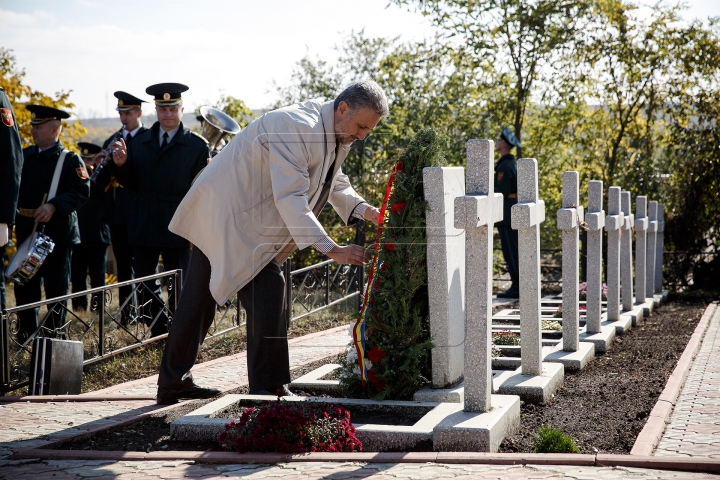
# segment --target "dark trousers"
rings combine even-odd
[[[133,245],[134,267],[136,278],[152,275],[158,272],[158,263],[161,254],[163,259],[163,266],[165,271],[181,269],[183,278],[186,277],[190,254],[189,247],[173,248],[150,247]],[[138,305],[147,324],[151,326],[151,332],[152,336],[160,335],[168,332],[167,322],[168,318],[166,314],[162,313],[163,309],[161,283],[156,279],[155,281],[143,282],[143,288],[139,289],[137,295]],[[175,296],[179,286],[173,286],[169,291],[168,304],[167,308],[172,315],[175,310]]]
[[[48,256],[36,274],[24,285],[15,284],[14,288],[17,306],[24,305],[40,301],[42,296],[41,287],[43,285],[46,299],[56,298],[68,294],[70,267],[70,261],[72,246],[55,245],[53,251]],[[19,321],[18,339],[23,342],[38,328],[38,308],[29,310],[25,310],[18,313]],[[49,315],[43,326],[50,329],[59,329],[65,321],[67,301],[63,301],[61,305],[55,304],[48,305]]]
[[[250,390],[273,388],[290,382],[289,361],[286,321],[283,317],[285,282],[281,269],[274,259],[237,293],[240,301],[247,313],[247,359],[249,386]],[[193,379],[190,371],[196,360],[204,339],[213,321],[217,305],[209,290],[211,268],[208,258],[195,246],[193,251],[187,278],[180,297],[177,313],[173,319],[160,367],[158,385],[165,388],[178,389],[186,388],[193,384]]]
[[[132,280],[134,277],[132,248],[128,241],[126,224],[110,224],[111,237],[111,241],[116,262],[117,278],[119,282]],[[132,294],[132,286],[119,287],[119,305],[123,305]],[[134,299],[131,299],[127,304],[126,308],[120,313],[124,324],[127,321],[128,313],[135,304]]]
[[[84,242],[73,247],[71,266],[71,274],[72,292],[75,293],[87,290],[87,278],[89,274],[92,289],[105,285],[105,281],[107,254],[108,245],[101,242]],[[77,297],[72,299],[72,308],[86,310],[88,304],[87,296]]]
[[[5,276],[6,272],[5,259],[6,257],[5,246],[0,246],[0,310],[4,310],[6,307],[6,295],[5,286],[6,280]]]
[[[518,231],[513,229],[509,226],[500,225],[497,227],[500,236],[503,255],[512,281],[511,289],[519,289],[519,274],[518,241]]]

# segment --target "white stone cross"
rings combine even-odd
[[[637,304],[641,304],[645,303],[646,295],[646,249],[648,222],[647,213],[647,196],[638,196],[636,199],[636,212],[635,225],[636,239],[635,262],[635,300]]]
[[[664,244],[664,205],[658,202],[657,209],[657,218],[658,226],[657,230],[656,251],[655,278],[655,294],[662,294],[663,266]]]
[[[579,261],[578,238],[579,224],[584,218],[584,209],[579,203],[579,173],[575,171],[565,171],[563,175],[562,198],[562,208],[557,211],[557,228],[562,230],[562,342],[564,351],[573,352],[577,351],[579,347],[579,295],[578,291],[579,277]]]
[[[518,160],[518,203],[511,208],[511,228],[518,230],[519,250],[520,293],[519,305],[520,315],[520,328],[522,345],[521,352],[521,375],[542,375],[540,294],[541,294],[539,226],[545,219],[545,202],[538,199],[538,184],[537,159],[527,158]]]
[[[602,294],[602,249],[603,229],[605,222],[605,213],[603,209],[603,181],[589,181],[588,188],[588,211],[585,217],[588,229],[587,236],[588,245],[587,250],[587,276],[586,331],[590,334],[601,332]]]
[[[621,290],[623,311],[629,311],[633,309],[634,297],[633,277],[632,246],[632,229],[634,225],[634,218],[631,207],[631,196],[629,191],[621,191],[621,205],[623,221],[621,229]]]
[[[646,254],[646,296],[652,299],[654,294],[655,280],[656,249],[657,233],[658,226],[657,217],[657,201],[650,201],[648,211],[647,249]]]
[[[607,232],[607,240],[608,244],[607,251],[607,321],[618,321],[620,318],[620,283],[621,245],[621,228],[625,222],[621,211],[621,191],[620,187],[614,186],[609,188],[608,195],[608,214],[605,219],[605,229]]]
[[[503,195],[494,191],[493,162],[494,142],[489,140],[471,140],[466,143],[467,152],[466,195],[455,198],[455,228],[465,230],[465,270],[466,276],[465,319],[464,392],[464,412],[488,412],[491,407],[492,381],[491,348],[492,313],[493,235],[494,223],[503,220]]]

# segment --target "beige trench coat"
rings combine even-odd
[[[210,291],[217,302],[222,304],[244,286],[292,240],[301,250],[324,238],[327,234],[311,210],[318,201],[327,173],[337,154],[328,201],[346,223],[354,208],[364,200],[355,191],[340,167],[349,151],[343,146],[336,152],[333,103],[308,102],[269,112],[253,122],[234,138],[209,164],[199,176],[177,209],[169,226],[170,230],[198,246],[207,256],[211,265]]]

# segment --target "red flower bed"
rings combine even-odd
[[[350,420],[350,412],[337,405],[320,405],[295,402],[267,402],[259,407],[247,408],[238,421],[233,420],[225,426],[226,431],[219,434],[218,441],[225,450],[235,450],[240,453],[251,452],[273,452],[292,453],[315,452],[350,452],[362,450],[362,444],[355,435],[355,429]]]

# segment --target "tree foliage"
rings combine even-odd
[[[68,100],[72,91],[66,92],[62,91],[58,92],[52,97],[33,89],[28,85],[24,84],[25,70],[19,68],[12,50],[0,46],[0,85],[5,91],[9,99],[16,117],[23,148],[34,145],[30,131],[31,114],[24,106],[28,104],[37,104],[61,109],[70,112],[75,105]],[[88,131],[77,121],[71,123],[63,120],[62,122],[63,128],[60,136],[60,140],[66,148],[78,152],[77,143]]]

